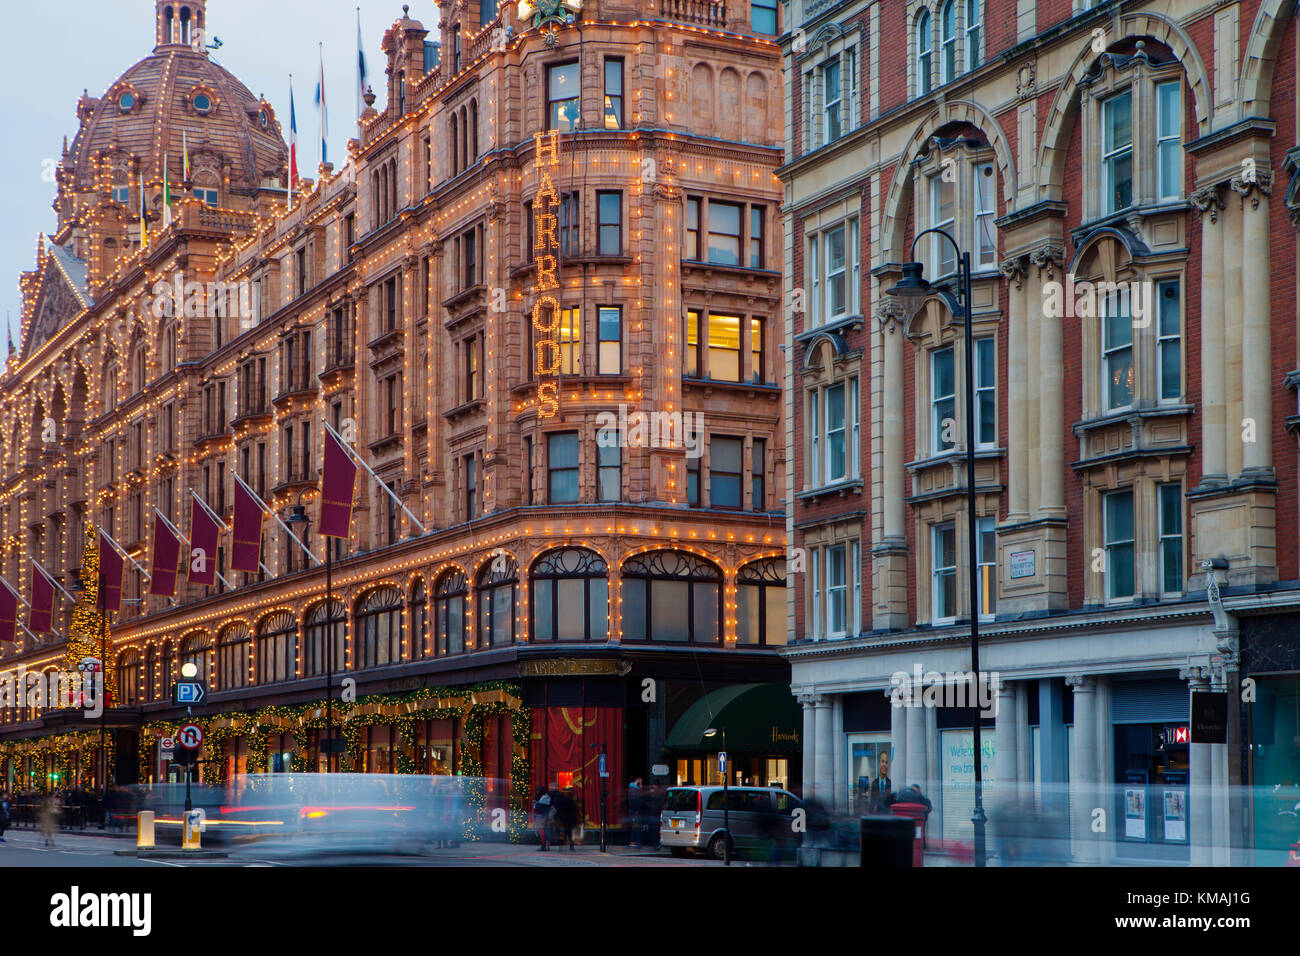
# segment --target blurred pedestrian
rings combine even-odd
[[[643,816],[644,812],[641,778],[634,778],[629,784],[627,793],[628,843],[628,848],[640,848],[644,826]]]
[[[4,832],[9,826],[11,822],[11,813],[10,804],[7,792],[5,793],[0,793],[0,843],[4,843]]]
[[[543,787],[538,790],[533,809],[534,826],[537,831],[540,843],[539,851],[544,852],[548,850],[549,829],[553,822],[554,809],[551,794]]]
[[[567,841],[570,850],[574,852],[574,832],[578,823],[578,808],[570,787],[552,794],[552,798],[555,809],[555,822],[558,828],[560,845]]]
[[[44,839],[44,846],[51,848],[54,844],[54,837],[59,809],[57,793],[51,792],[45,795],[41,802],[39,815],[41,828]]]

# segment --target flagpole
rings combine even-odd
[[[193,493],[193,489],[190,489],[191,493],[195,500],[202,506],[209,516],[219,524],[224,530],[233,534],[232,528],[225,523],[222,518],[211,509],[202,498]],[[267,575],[274,576],[261,560],[259,555],[259,565]]]
[[[318,565],[322,563],[284,522],[238,474],[234,473],[235,480],[254,498],[265,513],[270,515],[282,528],[303,550]]]
[[[191,543],[181,531],[160,512],[156,506],[152,506],[155,513],[180,539],[185,544],[187,548],[191,547]],[[234,589],[232,585],[214,567],[214,572],[217,578],[228,588]],[[194,496],[194,500],[202,502],[197,496]]]
[[[318,127],[320,142],[320,162],[321,166],[325,165],[327,158],[327,151],[326,140],[328,125],[326,95],[324,82],[323,55],[323,41],[318,42],[319,64],[318,95]]]
[[[71,603],[76,604],[75,598],[47,571],[36,561],[32,560],[33,566],[41,572],[49,582],[63,594]]]
[[[26,600],[22,598],[21,594],[12,587],[5,578],[0,577],[0,581],[14,596],[22,605],[30,609],[30,604]],[[45,642],[44,639],[33,632],[25,625],[20,621],[15,621],[16,625],[22,628],[24,632],[39,644],[43,646]],[[59,639],[63,639],[63,635],[58,631],[51,628],[51,633]]]
[[[384,482],[379,477],[351,446],[329,424],[325,418],[321,417],[321,421],[329,432],[349,454],[356,461],[363,467],[372,478],[406,514],[412,523],[419,528],[421,534],[428,533],[423,525],[406,506],[395,492]]]
[[[293,77],[291,72],[289,76],[290,96],[290,112],[291,134],[288,180],[288,200],[287,211],[291,212],[293,208],[293,196],[296,173],[296,119],[294,107],[292,81]]]
[[[117,552],[131,562],[140,573],[143,574],[146,580],[151,581],[152,577],[134,558],[131,554],[119,544],[105,531],[101,528],[96,529],[114,548]]]

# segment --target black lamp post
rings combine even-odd
[[[973,342],[971,311],[971,266],[969,252],[963,252],[954,238],[943,229],[931,228],[918,233],[912,243],[908,254],[913,260],[917,241],[928,233],[936,233],[951,243],[958,254],[957,291],[954,319],[962,322],[964,328],[966,428],[965,462],[967,475],[968,539],[968,572],[970,599],[970,637],[972,669],[976,683],[980,681],[978,617],[980,609],[978,602],[978,537],[975,494],[975,417]],[[980,868],[986,865],[986,818],[983,806],[981,718],[979,707],[974,707],[972,721],[974,760],[974,809],[972,820],[974,827],[974,865]],[[924,266],[921,262],[911,261],[902,266],[902,279],[888,292],[901,301],[908,318],[916,314],[926,299],[936,291],[924,277]]]
[[[723,842],[724,856],[724,865],[729,866],[731,861],[731,838],[729,824],[729,796],[730,756],[727,746],[725,729],[709,728],[704,732],[704,737],[709,738],[721,734],[722,738],[722,751],[726,756],[726,765],[720,768],[723,772],[723,784],[724,838]]]

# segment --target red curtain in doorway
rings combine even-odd
[[[606,753],[606,766],[609,777],[605,780],[607,804],[606,815],[607,826],[617,826],[621,820],[625,793],[622,707],[552,707],[534,710],[534,727],[541,730],[542,739],[533,741],[533,796],[539,788],[570,781],[581,808],[585,827],[599,827],[601,780],[599,776],[599,760],[602,746]]]

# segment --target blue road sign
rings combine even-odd
[[[599,756],[599,768],[598,772],[600,777],[608,777],[609,775],[606,768],[606,754],[602,753]]]
[[[727,772],[727,753],[724,751],[718,753],[718,762],[719,774],[725,776]]]
[[[175,703],[180,704],[192,705],[201,703],[207,694],[203,681],[180,681],[175,686]]]

